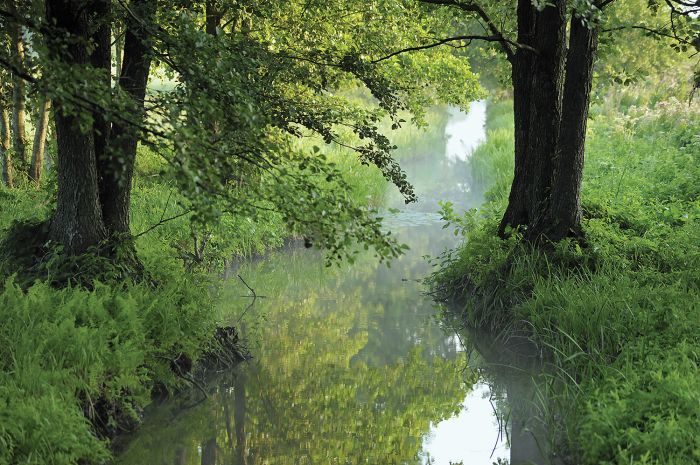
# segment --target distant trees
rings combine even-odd
[[[23,79],[15,73],[12,73],[12,136],[14,155],[18,161],[26,167],[28,163],[27,154],[25,96],[25,83]],[[17,63],[23,66],[25,62],[25,58],[24,41],[19,23],[11,23],[9,26],[10,45],[12,54]],[[15,0],[9,2],[13,11],[17,12]]]
[[[9,187],[13,187],[20,181],[27,179],[39,184],[43,167],[46,141],[49,127],[48,116],[51,102],[42,95],[38,95],[34,89],[27,89],[26,80],[7,68],[0,71],[0,108],[2,112],[2,121],[0,131],[3,135],[3,143],[0,149],[0,160],[2,164],[2,183]],[[27,50],[31,50],[31,43],[27,43],[26,30],[20,22],[2,20],[4,34],[0,34],[0,45],[4,50],[4,54],[12,65],[22,69],[33,67],[27,57]],[[30,103],[29,108],[35,107],[35,118],[31,119],[35,133],[30,159],[27,125],[28,99]],[[7,11],[13,15],[19,15],[18,6],[22,4],[16,0],[6,1]]]
[[[341,174],[318,153],[301,153],[290,144],[292,138],[316,133],[325,142],[354,148],[362,162],[376,165],[410,202],[416,196],[392,155],[393,144],[379,129],[379,121],[386,116],[398,127],[405,111],[419,120],[426,106],[438,102],[465,104],[477,94],[478,84],[467,63],[442,44],[462,46],[478,38],[497,45],[510,62],[515,104],[516,167],[509,205],[499,232],[524,226],[529,240],[556,239],[579,233],[581,173],[588,106],[598,40],[607,10],[618,5],[614,0],[583,2],[519,0],[515,3],[462,0],[416,0],[409,2],[328,0],[259,3],[224,0],[181,2],[86,0],[47,0],[43,2],[7,2],[0,9],[3,31],[0,64],[12,85],[3,79],[0,106],[11,118],[10,131],[3,116],[3,181],[11,186],[19,176],[40,180],[40,151],[29,162],[24,133],[25,83],[35,104],[35,141],[45,140],[44,108],[53,101],[57,158],[57,197],[50,227],[52,240],[70,254],[78,254],[110,238],[130,236],[129,211],[133,175],[138,146],[148,146],[167,162],[167,173],[198,224],[215,221],[225,212],[252,218],[272,211],[282,216],[291,229],[303,232],[338,258],[357,240],[375,246],[380,257],[393,257],[402,250],[371,213],[348,202]],[[647,28],[683,47],[692,44],[694,3],[666,1],[651,8],[674,15],[674,29]],[[339,91],[359,86],[371,91],[376,106],[361,104]],[[486,33],[454,35],[466,18],[478,21]],[[148,90],[148,79],[156,73],[167,85],[163,91]],[[615,25],[616,34],[647,25]],[[7,134],[13,134],[13,150],[4,148]]]
[[[32,149],[32,155],[29,170],[29,179],[39,186],[41,180],[45,161],[46,141],[48,132],[51,101],[44,95],[42,95],[39,102],[38,108],[36,112],[35,125],[35,134]]]
[[[14,174],[11,147],[11,129],[9,105],[8,92],[8,87],[6,84],[6,76],[0,76],[0,162],[2,166],[2,182],[9,187],[13,187],[14,183]]]

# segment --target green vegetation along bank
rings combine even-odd
[[[503,101],[490,104],[488,115],[488,139],[471,157],[475,179],[491,185],[484,209],[458,216],[448,204],[443,215],[464,233],[464,245],[449,255],[430,283],[445,298],[464,302],[464,317],[471,324],[515,331],[525,329],[551,355],[554,368],[546,385],[551,401],[541,404],[542,415],[562,431],[558,442],[572,464],[684,464],[700,462],[700,375],[700,156],[700,107],[652,92],[640,85],[612,91],[592,107],[583,187],[584,241],[565,240],[546,253],[523,244],[515,231],[508,241],[497,238],[498,221],[506,204],[513,166],[512,103]]]
[[[69,464],[81,461],[94,464],[110,457],[109,439],[138,425],[141,408],[148,404],[154,391],[175,391],[191,385],[191,371],[205,353],[214,350],[212,336],[222,316],[218,314],[219,287],[214,276],[227,262],[278,247],[291,235],[280,216],[271,213],[254,221],[224,214],[220,222],[204,231],[192,228],[186,203],[163,172],[163,161],[143,147],[139,153],[134,182],[132,221],[137,251],[150,280],[138,283],[124,282],[117,267],[113,271],[114,280],[106,283],[92,282],[93,266],[100,268],[99,276],[109,276],[110,261],[95,256],[92,263],[81,262],[78,269],[54,257],[47,257],[42,266],[43,280],[26,272],[20,273],[7,253],[0,262],[2,281],[0,295],[0,395],[0,464]],[[9,235],[15,222],[42,222],[50,214],[55,180],[51,176],[41,189],[29,184],[11,189],[0,187],[0,223],[5,251],[25,246]],[[339,166],[352,190],[347,193],[357,205],[380,206],[389,185],[376,168],[362,165],[349,151],[331,145],[326,152],[329,161]],[[413,144],[425,134],[412,126],[395,133],[398,146]],[[57,289],[49,284],[56,273],[69,273],[76,285]],[[428,113],[430,126],[444,126],[446,120],[441,110]],[[314,142],[304,140],[307,151]]]

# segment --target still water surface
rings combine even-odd
[[[315,251],[292,247],[237,266],[226,288],[233,324],[241,326],[253,344],[253,359],[211,381],[206,387],[209,397],[197,403],[189,399],[177,399],[149,408],[144,424],[117,459],[119,464],[220,465],[388,464],[489,465],[502,459],[517,464],[532,460],[544,463],[527,424],[528,410],[517,405],[527,405],[532,394],[525,371],[508,368],[497,345],[481,341],[482,353],[465,350],[466,338],[479,339],[479,335],[458,334],[435,318],[437,310],[419,281],[431,271],[425,255],[436,256],[456,243],[453,235],[441,225],[438,201],[450,200],[458,210],[476,207],[482,201],[480,190],[469,180],[469,154],[484,138],[485,102],[474,102],[468,114],[452,108],[440,143],[402,163],[421,201],[406,207],[396,195],[387,202],[401,211],[386,215],[386,225],[411,249],[388,268],[375,262],[373,255],[361,256],[353,266],[325,269],[321,255]],[[247,289],[235,276],[240,274],[260,296],[251,307]]]

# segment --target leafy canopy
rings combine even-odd
[[[408,202],[415,200],[413,189],[391,153],[395,147],[378,126],[387,117],[396,129],[404,123],[401,115],[411,114],[413,123],[420,126],[426,107],[441,102],[464,106],[480,92],[477,80],[464,59],[454,56],[451,48],[439,48],[387,57],[395,51],[411,47],[444,34],[452,27],[450,15],[428,12],[415,1],[222,1],[200,2],[173,0],[160,3],[156,20],[149,22],[139,9],[144,2],[114,2],[110,18],[91,18],[91,28],[108,20],[115,31],[127,20],[138,19],[147,31],[153,60],[152,77],[158,77],[162,85],[151,88],[147,97],[145,123],[135,118],[134,103],[117,88],[110,88],[104,74],[88,65],[66,63],[51,58],[36,40],[37,68],[22,71],[54,100],[61,102],[62,111],[79,115],[87,130],[96,108],[112,121],[127,121],[134,136],[157,151],[168,163],[163,175],[172,179],[184,197],[181,208],[193,210],[195,223],[201,226],[216,221],[225,212],[254,219],[271,211],[279,212],[293,232],[303,233],[328,250],[330,259],[351,257],[348,246],[358,242],[372,245],[381,259],[397,256],[403,248],[385,231],[375,213],[349,200],[347,184],[338,168],[327,161],[320,147],[304,152],[292,139],[319,134],[325,143],[351,146],[364,164],[376,165],[387,179],[396,184]],[[68,51],[77,39],[45,23],[39,11],[29,6],[17,16],[4,15],[6,21],[19,21],[28,29],[60,38]],[[216,34],[206,33],[206,14],[218,14]],[[367,89],[373,97],[357,101],[347,89]]]

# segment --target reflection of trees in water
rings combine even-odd
[[[398,236],[410,242],[411,250],[388,268],[377,263],[371,254],[359,256],[355,266],[338,269],[325,269],[317,251],[293,250],[239,266],[231,275],[241,274],[263,299],[258,299],[243,319],[248,328],[257,328],[254,360],[209,385],[210,397],[203,403],[182,411],[173,401],[153,413],[119,462],[125,464],[234,465],[375,464],[419,464],[421,446],[430,426],[458,412],[466,395],[464,377],[454,362],[457,348],[454,339],[429,320],[434,312],[416,280],[430,272],[423,254],[438,255],[449,242],[439,224],[410,224],[427,218],[414,213],[434,209],[437,199],[447,199],[455,193],[453,180],[461,168],[452,166],[444,177],[445,166],[414,160],[417,188],[428,199],[403,218],[398,218]],[[222,311],[237,325],[241,310],[248,305],[247,290],[236,279],[226,289]]]
[[[210,387],[210,399],[184,411],[172,404],[150,415],[143,429],[121,458],[122,464],[258,464],[291,465],[343,463],[418,464],[422,440],[431,425],[457,412],[465,395],[461,374],[454,365],[455,344],[435,325],[428,322],[431,311],[419,293],[421,287],[413,281],[401,282],[402,276],[410,279],[419,272],[409,267],[389,270],[369,260],[348,270],[318,270],[315,256],[294,252],[285,263],[259,262],[267,273],[256,273],[252,267],[239,270],[259,294],[281,297],[258,300],[254,312],[266,313],[260,347],[255,351],[256,358]],[[287,277],[291,272],[295,278],[290,282]],[[243,295],[238,288],[232,294]]]
[[[480,377],[488,383],[492,392],[492,399],[496,413],[508,428],[509,432],[508,438],[510,446],[510,465],[523,465],[528,464],[547,465],[560,463],[552,456],[551,437],[539,414],[538,406],[541,401],[538,385],[543,368],[538,349],[530,340],[523,336],[514,335],[505,341],[491,333],[471,329],[463,330],[465,334],[464,340],[476,350],[484,362],[479,364]]]
[[[417,464],[423,436],[428,432],[430,421],[438,421],[451,415],[457,408],[464,394],[460,388],[460,376],[448,362],[435,362],[431,368],[418,351],[413,351],[406,360],[391,367],[375,368],[362,365],[352,370],[330,363],[314,367],[312,377],[299,381],[300,367],[291,370],[277,365],[251,366],[237,373],[233,381],[223,382],[211,391],[208,401],[181,412],[174,405],[169,412],[160,409],[158,416],[149,418],[142,432],[122,457],[121,463],[142,464],[174,463],[178,465],[253,464],[263,463],[276,464],[355,463]]]

